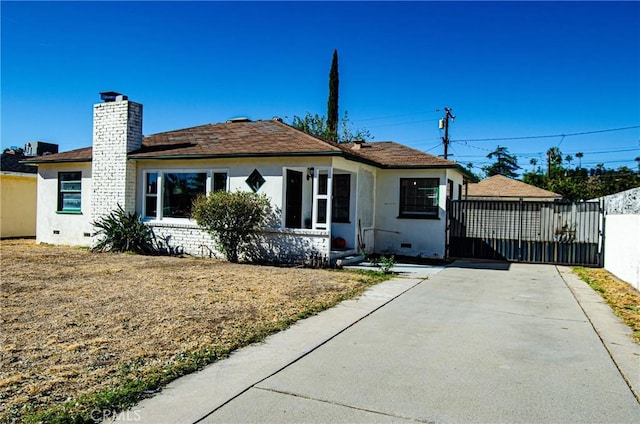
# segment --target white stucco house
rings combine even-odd
[[[456,163],[392,142],[360,142],[350,145],[337,144],[311,136],[276,119],[255,121],[237,119],[217,124],[209,124],[146,136],[142,135],[142,106],[115,92],[107,92],[93,109],[93,143],[90,147],[34,158],[28,161],[38,166],[37,219],[37,243],[91,245],[94,232],[91,222],[121,206],[140,215],[160,237],[168,238],[171,245],[189,254],[206,256],[214,249],[211,240],[190,218],[191,201],[199,194],[219,190],[250,190],[267,195],[276,214],[271,224],[260,233],[258,259],[287,262],[321,258],[328,260],[362,252],[440,258],[445,256],[446,198],[461,199],[465,182],[473,177]]]

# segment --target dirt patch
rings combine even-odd
[[[14,418],[75,399],[81,395],[115,387],[125,379],[142,378],[148,372],[171,368],[171,364],[182,360],[193,352],[222,352],[250,342],[267,329],[277,329],[300,317],[334,304],[346,295],[359,292],[372,283],[358,274],[321,270],[242,265],[206,259],[143,256],[106,253],[98,254],[75,248],[36,245],[33,240],[9,240],[1,242],[0,397],[0,421]]]
[[[614,313],[618,316],[631,328],[635,342],[640,344],[640,292],[629,284],[619,279],[605,269],[575,267],[574,272],[604,298],[606,302],[610,305]]]

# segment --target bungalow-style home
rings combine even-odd
[[[495,175],[475,183],[468,184],[465,200],[518,200],[522,198],[525,201],[553,201],[562,199],[562,195],[516,180],[512,179],[502,175]]]
[[[191,201],[198,195],[218,190],[249,190],[267,195],[275,214],[268,227],[262,230],[256,253],[258,259],[289,262],[321,258],[326,261],[358,253],[389,253],[442,259],[445,255],[446,197],[461,198],[463,184],[474,177],[456,163],[392,142],[357,142],[351,145],[336,144],[307,134],[284,123],[279,119],[251,121],[243,118],[146,136],[142,135],[142,106],[115,92],[106,92],[93,110],[93,146],[28,160],[38,166],[37,243],[90,245],[94,236],[92,222],[121,206],[127,211],[138,213],[153,229],[156,235],[167,240],[171,246],[193,255],[208,255],[213,247],[211,239],[190,218]]]

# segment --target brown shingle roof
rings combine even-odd
[[[350,146],[344,146],[351,153],[363,157],[386,167],[396,168],[401,167],[457,167],[456,163],[391,141],[383,142],[370,142],[362,143],[360,148],[353,148]]]
[[[227,156],[240,155],[253,156],[291,154],[308,154],[331,153],[338,154],[341,150],[337,145],[312,136],[277,121],[247,121],[205,125],[179,130],[166,132],[148,136],[143,139],[143,147],[129,156],[133,158],[145,158],[183,156]]]
[[[129,154],[129,158],[142,159],[201,158],[206,157],[253,156],[320,155],[341,155],[353,160],[360,160],[380,167],[399,168],[422,168],[426,167],[461,168],[455,163],[394,142],[366,142],[356,149],[352,145],[338,144],[312,136],[281,122],[271,121],[250,121],[209,124],[178,130],[160,133],[144,137],[142,148]],[[82,161],[90,161],[92,157],[91,147],[35,158],[30,161],[36,163]]]
[[[516,180],[500,175],[496,175],[482,180],[480,182],[468,185],[468,198],[528,198],[553,199],[559,199],[563,197],[556,193],[533,186],[520,181]]]
[[[25,160],[25,163],[45,163],[68,162],[76,162],[91,161],[92,157],[92,147],[87,147],[64,152],[36,157],[29,159]]]

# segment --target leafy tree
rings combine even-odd
[[[352,125],[348,117],[348,111],[345,110],[344,114],[341,121],[342,132],[337,141],[340,143],[352,143],[357,140],[364,140],[362,141],[370,140],[374,138],[371,134],[370,131],[365,128],[355,129],[357,130],[352,130]]]
[[[256,231],[265,223],[270,207],[269,199],[263,194],[259,195],[255,193],[238,191],[234,192],[218,191],[205,196],[200,196],[193,202],[192,216],[201,228],[211,234],[217,246],[225,255],[228,261],[237,263],[239,259],[239,254],[246,250],[250,242],[255,236]]]
[[[570,154],[565,156],[565,161],[567,162],[568,166],[571,166],[571,163],[573,160],[574,159],[572,155],[571,156]]]
[[[482,168],[488,177],[496,175],[501,175],[512,178],[516,178],[518,175],[515,171],[521,168],[517,165],[517,156],[509,154],[507,147],[497,146],[495,150],[487,155],[488,159],[495,159],[495,162]]]
[[[13,151],[15,155],[22,156],[24,155],[24,151],[23,148],[18,147],[16,148],[11,148],[7,147],[1,152],[4,154],[8,153],[12,151]]]
[[[324,115],[312,114],[308,112],[305,116],[301,117],[294,115],[291,125],[292,126],[309,134],[318,137],[328,140],[333,140],[327,124],[327,119]],[[364,128],[352,130],[352,125],[348,117],[348,111],[345,111],[341,121],[341,131],[336,141],[339,143],[351,143],[355,140],[363,140],[374,139],[370,131]]]
[[[132,212],[130,213],[125,212],[119,204],[116,210],[105,216],[99,218],[91,224],[97,229],[98,242],[92,247],[92,251],[99,251],[128,252],[140,254],[153,254],[158,252],[156,240],[155,236],[151,227],[144,223],[139,216]]]
[[[548,149],[547,153],[547,157],[550,164],[555,165],[561,165],[562,161],[562,153],[559,149],[558,147],[552,147]]]
[[[562,161],[558,162],[557,158],[562,158],[561,153],[557,147],[548,150],[549,166],[545,174],[540,168],[536,168],[532,171],[524,173],[523,182],[560,194],[567,200],[576,201],[592,199],[626,190],[640,186],[640,172],[635,172],[627,167],[621,167],[617,169],[608,169],[601,163],[590,169],[582,168],[580,163],[576,169],[562,167]],[[575,154],[579,160],[584,156],[579,152]]]
[[[294,116],[290,125],[308,134],[327,139],[329,138],[329,132],[325,116],[317,114],[313,115],[308,112],[304,117]]]
[[[583,158],[584,154],[581,152],[577,152],[575,155],[577,159],[578,157],[579,162],[578,164],[578,168],[581,168],[581,159]]]
[[[339,117],[338,108],[339,83],[338,66],[338,57],[337,50],[334,50],[332,62],[329,77],[329,91],[327,115],[327,130],[330,140],[334,141],[338,141],[338,121]]]

